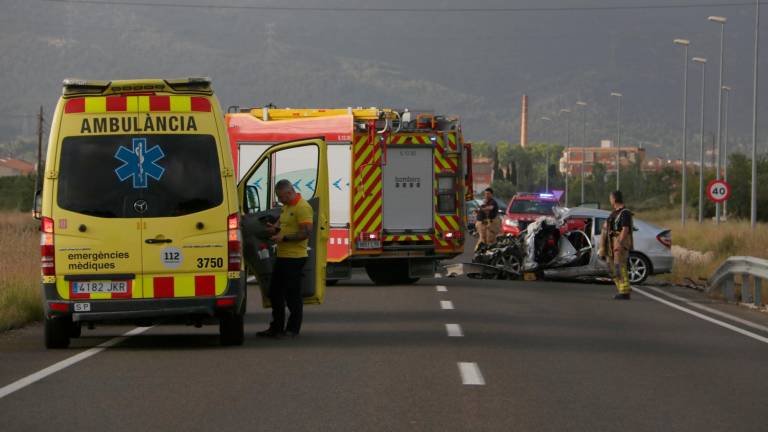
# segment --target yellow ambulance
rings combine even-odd
[[[36,195],[36,212],[41,221],[41,272],[45,312],[45,343],[48,348],[63,348],[81,334],[83,323],[128,322],[143,326],[169,322],[196,325],[218,323],[222,345],[242,345],[247,296],[245,250],[249,268],[262,283],[268,280],[274,248],[261,228],[265,215],[280,213],[271,188],[279,179],[276,169],[278,162],[284,173],[288,157],[291,166],[310,167],[304,174],[315,176],[315,185],[327,185],[325,141],[320,138],[276,145],[255,162],[250,171],[265,178],[257,184],[237,186],[223,115],[208,78],[109,81],[65,80],[52,123],[41,190]],[[308,199],[315,209],[315,230],[311,245],[310,263],[306,268],[304,297],[306,303],[321,303],[324,295],[327,221],[327,188],[318,187]]]

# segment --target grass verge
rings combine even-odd
[[[674,217],[669,209],[650,212],[638,212],[637,217],[646,221],[672,230],[673,245],[681,247],[708,255],[709,259],[682,259],[677,255],[672,275],[661,276],[666,280],[677,283],[682,282],[689,278],[697,282],[707,279],[729,256],[751,256],[768,259],[768,224],[761,223],[753,230],[750,225],[749,221],[735,220],[729,220],[717,225],[712,220],[707,220],[700,225],[695,219],[688,220],[684,226],[678,217]],[[673,212],[679,214],[679,209]]]
[[[28,213],[10,212],[0,212],[0,331],[21,327],[25,324],[42,318],[43,312],[40,288],[39,249],[39,239],[38,222],[31,218]]]

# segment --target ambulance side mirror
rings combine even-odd
[[[33,218],[40,220],[42,216],[42,191],[37,190],[34,195],[32,214]]]
[[[248,185],[245,190],[246,198],[246,203],[245,214],[256,213],[261,211],[260,195],[258,189],[255,185]]]

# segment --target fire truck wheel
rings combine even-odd
[[[412,284],[418,281],[420,278],[411,278],[408,274],[408,266],[407,262],[400,263],[394,262],[389,262],[385,263],[372,263],[365,266],[366,272],[370,279],[377,285],[405,285]]]
[[[46,349],[60,349],[67,348],[70,343],[70,332],[72,325],[71,317],[58,317],[54,318],[46,318],[44,332]]]

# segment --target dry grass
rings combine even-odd
[[[753,232],[748,221],[732,220],[717,225],[710,221],[699,224],[694,220],[689,220],[684,227],[678,218],[680,210],[659,210],[661,211],[638,213],[638,218],[672,230],[673,244],[679,246],[704,253],[710,252],[713,258],[707,262],[686,262],[680,259],[676,259],[673,273],[664,278],[674,282],[680,282],[688,278],[698,282],[705,280],[710,276],[724,260],[731,256],[752,256],[768,259],[768,224],[760,223]]]
[[[0,212],[0,331],[19,327],[29,322],[41,319],[43,314],[40,287],[39,249],[39,223],[30,217],[29,213],[15,213]]]

